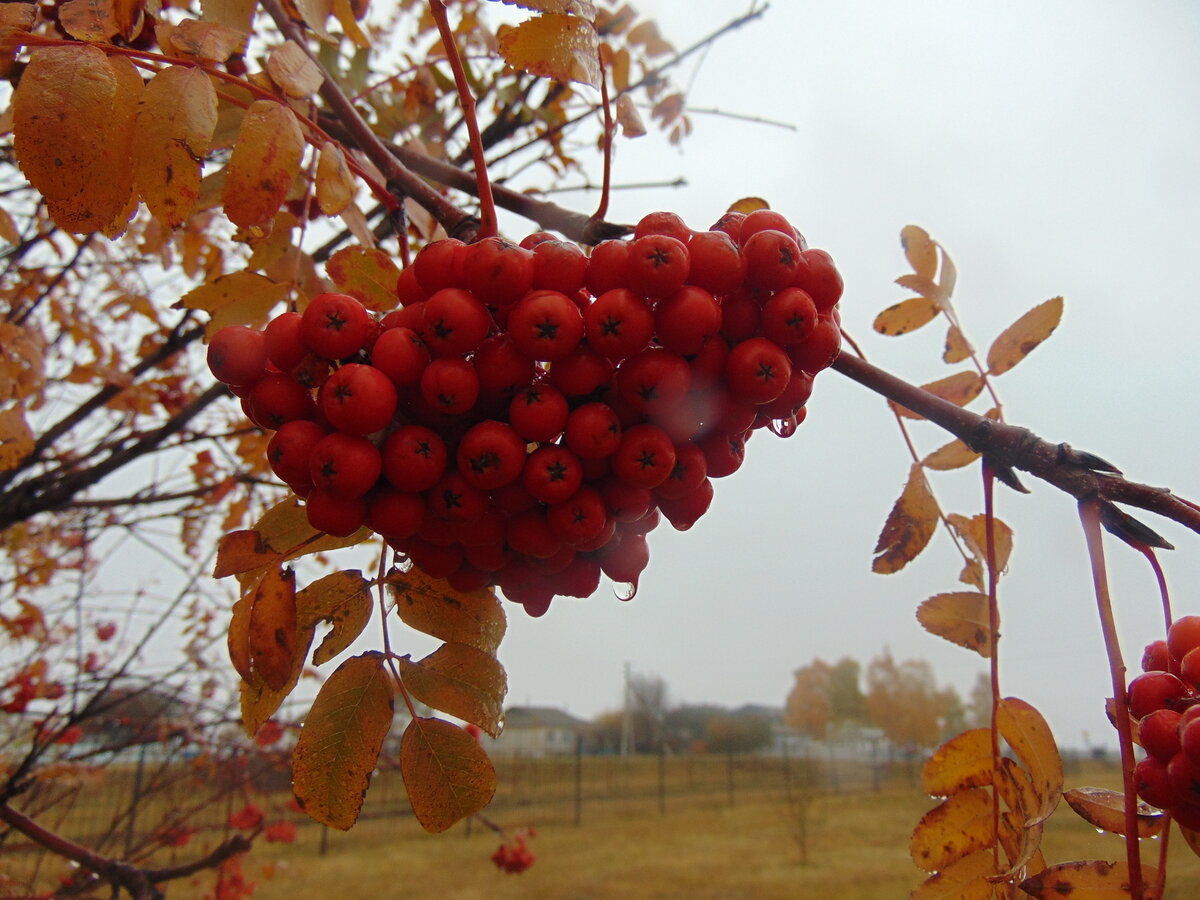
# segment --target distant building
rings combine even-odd
[[[488,745],[490,754],[497,757],[538,757],[575,754],[578,741],[583,740],[586,744],[595,727],[591,723],[573,716],[563,710],[551,707],[516,706],[506,709],[502,734]]]

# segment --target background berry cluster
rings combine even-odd
[[[664,518],[680,531],[688,528],[710,507],[713,481],[740,468],[749,436],[763,427],[787,437],[803,421],[815,374],[830,365],[839,353],[841,279],[827,252],[812,249],[785,218],[771,210],[726,214],[710,230],[693,232],[675,214],[660,212],[643,217],[630,240],[605,241],[588,253],[540,231],[516,245],[494,237],[469,245],[448,238],[423,247],[397,281],[399,308],[378,319],[349,294],[322,293],[301,312],[285,312],[260,330],[232,325],[214,335],[207,354],[210,368],[241,400],[247,417],[274,433],[267,450],[272,470],[302,498],[313,528],[344,537],[366,525],[427,573],[464,592],[495,584],[533,615],[544,613],[554,595],[586,597],[597,588],[601,573],[634,587],[649,558],[646,535]]]

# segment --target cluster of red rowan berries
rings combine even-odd
[[[786,436],[803,420],[816,373],[830,365],[840,350],[838,304],[843,283],[827,252],[813,249],[778,212],[728,213],[708,231],[692,232],[674,213],[653,213],[639,222],[632,239],[601,242],[591,254],[542,232],[515,244],[491,237],[470,245],[448,238],[423,247],[397,281],[399,308],[378,319],[348,294],[322,293],[302,311],[280,314],[262,331],[235,325],[219,330],[209,345],[209,368],[239,396],[250,420],[275,432],[267,449],[271,468],[305,503],[313,528],[344,537],[367,525],[428,574],[466,591],[495,584],[533,615],[544,613],[554,595],[586,597],[596,589],[602,572],[616,582],[635,585],[649,558],[645,535],[665,517],[676,529],[687,529],[710,507],[712,482],[739,469],[748,437],[763,426]]]
[[[537,858],[527,847],[526,836],[525,832],[517,832],[509,842],[500,844],[491,856],[492,862],[503,871],[510,874],[519,874],[529,868]],[[529,829],[529,835],[533,837],[533,830]]]
[[[1142,663],[1143,673],[1131,680],[1128,691],[1130,713],[1137,722],[1137,738],[1147,755],[1134,769],[1138,795],[1149,804],[1170,812],[1173,818],[1187,828],[1200,829],[1200,673],[1200,616],[1186,616],[1178,619],[1169,628],[1166,640],[1155,641],[1145,648]]]

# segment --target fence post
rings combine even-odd
[[[575,762],[574,809],[574,825],[577,827],[581,825],[582,811],[582,777],[583,755],[583,734],[576,734]]]
[[[729,804],[732,808],[735,804],[734,756],[732,750],[728,750],[726,754],[727,786]]]
[[[665,742],[660,738],[658,760],[658,802],[660,815],[665,815],[666,811],[665,765],[666,755],[666,749]]]

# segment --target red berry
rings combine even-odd
[[[576,455],[583,459],[598,459],[610,456],[618,447],[622,431],[619,418],[609,405],[598,402],[584,404],[569,413],[563,435],[565,443]]]
[[[467,252],[466,245],[456,239],[448,238],[426,245],[414,257],[412,266],[418,286],[428,296],[443,288],[464,286],[464,269]]]
[[[756,337],[742,342],[731,348],[725,366],[726,378],[733,396],[746,402],[762,404],[778,398],[785,390],[791,377],[792,367],[786,352],[768,338]]]
[[[588,266],[588,258],[579,247],[572,243],[555,240],[539,242],[533,249],[533,289],[548,289],[571,295],[583,288]]]
[[[626,288],[617,288],[600,294],[584,313],[588,343],[599,352],[611,359],[620,359],[635,354],[647,346],[654,332],[654,315],[646,302]]]
[[[268,445],[267,457],[272,469],[279,478],[290,486],[312,485],[309,459],[313,448],[327,433],[323,427],[310,420],[296,420],[283,424],[272,437]]]
[[[593,296],[598,297],[607,291],[627,286],[625,270],[629,256],[630,242],[616,240],[609,240],[602,242],[594,247],[589,258],[585,279],[586,288]]]
[[[1171,657],[1177,661],[1181,661],[1188,652],[1200,646],[1200,616],[1192,615],[1178,618],[1171,624],[1167,634],[1167,644]]]
[[[371,363],[388,377],[397,388],[415,385],[419,381],[421,374],[430,361],[430,354],[425,344],[414,331],[406,327],[394,327],[384,331],[375,342],[371,352]]]
[[[316,405],[310,392],[287,375],[279,373],[268,373],[258,380],[246,396],[244,405],[253,421],[261,427],[268,429],[277,429],[288,422],[300,419],[313,419],[316,414]]]
[[[1158,640],[1148,644],[1145,648],[1141,664],[1143,672],[1152,671],[1170,671],[1170,654],[1165,640]]]
[[[747,263],[746,281],[752,286],[765,290],[779,290],[794,282],[800,263],[800,248],[793,238],[778,231],[766,230],[757,232],[742,241],[742,251]]]
[[[1144,673],[1131,680],[1128,687],[1129,709],[1134,718],[1140,719],[1157,709],[1171,708],[1174,703],[1189,694],[1189,689],[1179,678],[1167,672],[1158,671]]]
[[[547,504],[559,503],[569,498],[578,490],[583,480],[583,471],[578,458],[567,448],[554,444],[547,444],[540,447],[528,456],[522,474],[522,481],[529,494],[537,500]]]
[[[228,385],[245,386],[254,384],[266,374],[267,353],[262,332],[242,325],[229,325],[214,333],[207,350],[207,361],[211,372],[217,380]]]
[[[479,395],[479,378],[472,364],[467,360],[457,356],[435,358],[425,369],[420,377],[420,393],[432,409],[444,414],[455,415],[463,414],[473,407]]]
[[[688,242],[689,260],[689,271],[687,282],[709,291],[718,296],[726,294],[737,288],[745,279],[746,263],[736,242],[727,234],[722,231],[709,231],[695,233]]]
[[[544,442],[555,440],[562,432],[568,417],[568,404],[562,393],[555,387],[542,383],[535,383],[520,392],[513,398],[509,407],[509,421],[517,433],[526,440]]]
[[[508,424],[493,420],[486,420],[475,425],[465,433],[459,444],[456,457],[458,469],[469,484],[480,490],[492,490],[506,485],[519,477],[526,461],[525,440]]]
[[[562,359],[573,351],[583,336],[584,326],[582,314],[573,300],[564,294],[554,291],[541,290],[528,293],[511,309],[507,325],[508,331],[517,348],[533,360],[550,361]]]
[[[319,397],[321,410],[331,425],[337,430],[353,434],[365,435],[381,430],[391,422],[397,408],[397,393],[392,381],[380,370],[370,365],[353,363],[341,366],[322,387]]]
[[[447,449],[441,437],[431,429],[418,425],[407,425],[397,429],[386,438],[382,450],[383,473],[387,480],[398,489],[411,492],[419,492],[429,489],[440,479],[447,466]]]
[[[441,356],[466,354],[476,349],[488,334],[492,326],[491,316],[484,304],[475,294],[458,288],[446,288],[436,292],[426,301],[424,309],[425,326],[424,339],[431,352]]]
[[[648,213],[637,223],[634,233],[635,239],[650,235],[665,235],[686,243],[691,236],[692,232],[677,214],[664,211]]]
[[[426,511],[425,501],[420,494],[401,491],[388,486],[383,486],[375,491],[368,497],[365,522],[374,531],[389,538],[407,538],[413,536],[421,529]]]
[[[277,316],[268,323],[264,332],[264,342],[267,355],[271,362],[282,372],[290,372],[303,361],[309,350],[302,336],[302,317],[300,313],[292,311]]]
[[[498,307],[512,305],[532,288],[534,273],[534,257],[531,251],[495,236],[483,239],[467,248],[464,266],[465,286],[488,306]]]
[[[625,430],[617,449],[612,458],[613,473],[630,484],[649,489],[657,487],[670,475],[675,463],[675,451],[674,444],[664,430],[653,424],[641,424]]]
[[[677,290],[687,278],[689,263],[687,248],[681,240],[663,235],[652,234],[632,241],[625,267],[625,283],[636,293],[642,296],[654,298],[667,296]]]
[[[378,449],[367,439],[357,435],[335,432],[324,437],[313,447],[309,457],[312,482],[317,489],[345,498],[361,497],[377,482],[382,469],[382,461]]]
[[[713,294],[702,288],[694,286],[685,286],[658,302],[654,310],[655,329],[658,340],[665,349],[681,354],[690,354],[698,352],[709,338],[717,334],[722,326],[722,311]]]
[[[371,316],[361,302],[349,295],[337,293],[325,293],[314,298],[302,314],[301,333],[305,343],[313,352],[328,359],[342,359],[350,356],[362,349],[372,328]]]
[[[366,512],[366,502],[360,497],[346,497],[314,488],[308,495],[305,501],[305,511],[308,522],[315,529],[337,537],[348,537],[362,527]]]
[[[1140,720],[1138,724],[1138,735],[1143,748],[1150,754],[1166,764],[1181,748],[1181,740],[1179,727],[1181,716],[1177,711],[1163,708],[1155,710]],[[1200,737],[1199,731],[1196,737]]]

